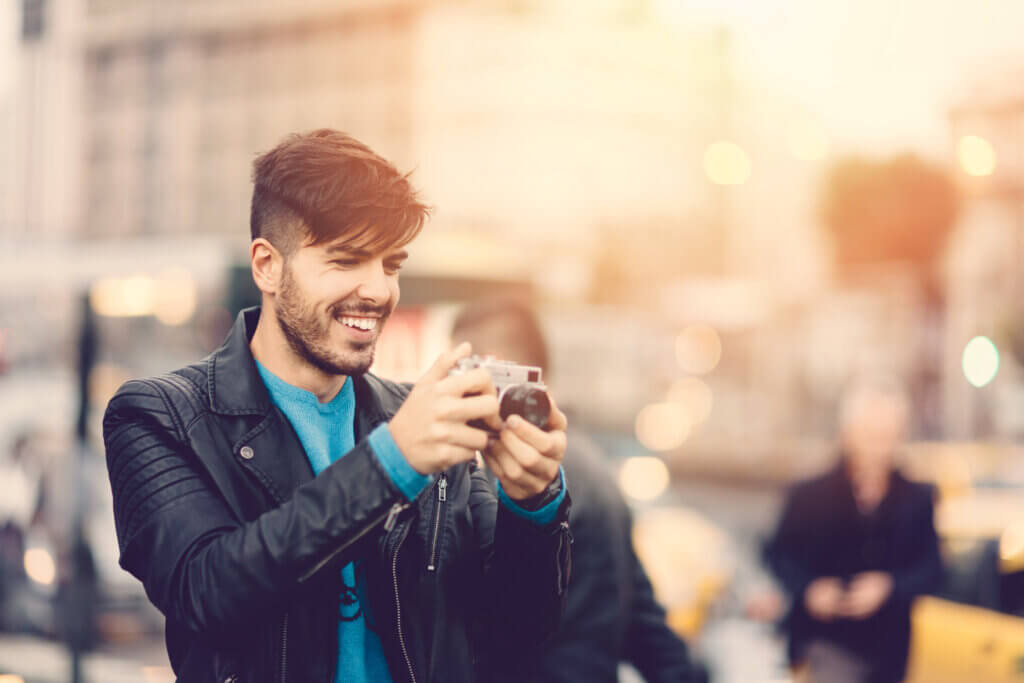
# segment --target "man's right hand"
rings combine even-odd
[[[489,434],[483,430],[470,427],[467,422],[479,418],[496,430],[500,430],[499,404],[490,374],[485,369],[478,369],[462,374],[449,376],[449,372],[461,358],[469,356],[473,350],[467,342],[442,355],[414,386],[404,403],[389,423],[389,429],[395,443],[411,466],[422,475],[436,473],[459,463],[474,459],[477,451],[486,449]]]
[[[844,598],[844,588],[842,582],[836,577],[823,577],[815,580],[809,584],[804,594],[804,603],[809,615],[820,621],[831,621],[839,614]]]

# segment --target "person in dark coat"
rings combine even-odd
[[[795,486],[785,502],[779,525],[766,547],[766,560],[793,600],[783,624],[789,636],[789,657],[794,667],[805,667],[811,681],[885,683],[900,682],[905,676],[911,636],[911,608],[915,597],[938,589],[943,571],[933,519],[934,487],[906,479],[894,462],[905,433],[909,415],[909,404],[898,383],[883,377],[859,380],[844,397],[840,413],[842,449],[838,463],[825,474]]]
[[[690,659],[685,643],[667,626],[665,609],[658,603],[646,572],[634,551],[632,539],[632,514],[596,443],[581,428],[572,429],[563,466],[574,497],[572,510],[573,562],[565,612],[559,630],[547,644],[541,656],[515,671],[495,671],[486,679],[495,683],[616,683],[620,661],[630,663],[650,683],[696,683],[707,679],[703,667]],[[538,318],[530,306],[514,299],[501,298],[467,305],[455,319],[451,336],[454,343],[469,341],[479,353],[542,368],[548,381],[551,368],[547,346]]]

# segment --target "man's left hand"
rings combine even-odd
[[[854,577],[844,598],[841,608],[841,615],[853,619],[864,619],[876,613],[890,597],[893,586],[892,575],[879,571],[872,571],[859,574]]]
[[[543,431],[515,414],[506,421],[497,438],[492,440],[482,454],[488,466],[499,480],[505,493],[513,500],[520,501],[542,493],[558,476],[560,464],[565,453],[567,420],[565,415],[558,409],[552,397],[548,431]]]

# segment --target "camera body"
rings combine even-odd
[[[487,370],[497,390],[500,407],[500,417],[505,420],[512,415],[517,415],[541,429],[548,429],[551,407],[546,385],[542,383],[542,371],[541,367],[521,365],[511,361],[499,360],[491,356],[473,356],[459,360],[449,374],[454,375],[462,374],[480,368]],[[471,426],[491,431],[486,425],[478,421],[471,421]]]

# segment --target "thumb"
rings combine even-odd
[[[467,342],[463,342],[451,350],[442,353],[422,377],[420,381],[432,381],[436,382],[444,379],[459,360],[469,356],[472,352],[472,346]]]

